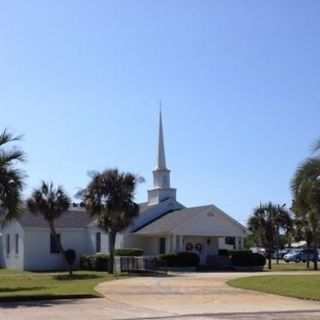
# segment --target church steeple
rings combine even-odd
[[[153,179],[154,183],[153,189],[148,191],[148,204],[156,204],[158,203],[169,198],[176,200],[176,189],[170,188],[170,170],[167,169],[166,164],[165,154],[163,132],[162,113],[160,108],[159,123],[158,150],[157,155],[157,162],[155,170],[153,170]]]
[[[158,146],[157,165],[156,169],[166,169],[165,151],[164,146],[163,129],[162,120],[161,103],[160,105],[159,123],[159,127]]]

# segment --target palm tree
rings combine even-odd
[[[48,183],[43,181],[39,188],[34,190],[31,196],[27,201],[27,204],[30,211],[35,214],[40,214],[48,223],[49,228],[52,235],[63,258],[65,264],[71,277],[72,273],[72,268],[68,261],[67,257],[64,250],[54,226],[55,219],[59,218],[59,217],[69,209],[71,202],[70,198],[68,196],[65,192],[62,186],[55,188],[52,182]]]
[[[289,211],[285,209],[285,205],[282,206],[273,204],[274,203],[270,202],[269,203],[261,205],[257,208],[254,211],[248,222],[249,229],[255,234],[260,235],[262,243],[266,246],[268,255],[268,269],[272,269],[271,268],[272,251],[274,246],[274,240],[276,237],[276,249],[278,253],[279,243],[278,245],[280,229],[287,229],[291,228],[291,219]]]
[[[24,162],[25,158],[24,152],[16,147],[8,149],[7,145],[20,140],[22,136],[14,136],[5,129],[0,135],[0,216],[2,224],[18,216],[22,212],[21,207],[21,196],[23,185],[24,173],[16,167],[18,163]]]
[[[311,229],[310,228],[307,217],[304,215],[300,215],[298,211],[297,212],[295,208],[296,206],[294,200],[293,203],[292,209],[293,209],[295,214],[293,236],[295,240],[296,241],[300,241],[304,240],[306,241],[307,249],[307,268],[311,267],[310,266],[310,250],[313,239],[313,234]]]
[[[299,213],[300,216],[307,218],[309,226],[312,231],[314,248],[314,270],[318,269],[317,259],[318,260],[317,252],[320,217],[320,158],[309,158],[299,166],[293,178],[291,185],[292,193],[293,193],[295,210]]]
[[[316,140],[312,147],[312,153],[316,153],[320,151],[320,138]]]
[[[276,244],[275,242],[276,248],[276,263],[279,264],[279,256],[278,254],[279,250],[279,246],[280,230],[285,230],[286,234],[290,234],[292,231],[293,223],[291,215],[291,212],[285,208],[285,204],[281,205],[283,206],[277,205],[275,207],[275,218],[274,218],[276,229]]]
[[[91,215],[96,216],[100,227],[108,233],[109,255],[109,273],[114,273],[114,256],[115,242],[117,233],[128,227],[133,219],[139,214],[139,207],[133,200],[137,183],[142,182],[143,178],[137,176],[131,173],[125,173],[121,172],[117,169],[109,169],[102,172],[94,172],[91,174],[92,178],[86,189],[79,193],[85,204],[86,209]]]

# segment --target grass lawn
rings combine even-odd
[[[306,263],[301,263],[303,262],[297,263],[283,263],[282,261],[278,263],[280,264],[272,263],[272,269],[270,270],[268,270],[268,264],[267,262],[264,268],[264,271],[270,271],[268,272],[277,271],[313,271],[313,264],[311,261],[309,269],[306,267]]]
[[[303,299],[320,300],[320,275],[314,275],[309,274],[305,275],[276,275],[256,276],[234,279],[227,281],[228,284],[234,287],[258,291]]]
[[[115,279],[115,276],[104,272],[78,271],[74,272],[73,278],[69,278],[66,272],[42,273],[16,271],[12,270],[0,269],[0,301],[20,299],[26,298],[30,299],[49,298],[63,298],[98,297],[102,296],[94,290],[94,287],[101,282]]]

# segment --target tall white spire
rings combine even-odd
[[[156,169],[166,169],[165,151],[164,146],[163,130],[162,119],[161,103],[160,101],[160,105],[159,124],[159,128],[158,145],[157,164]]]
[[[176,189],[170,188],[170,170],[167,169],[166,164],[164,144],[163,131],[162,119],[161,102],[160,103],[159,126],[158,147],[157,158],[157,162],[155,170],[153,170],[153,178],[154,182],[153,189],[148,190],[148,204],[156,204],[161,202],[169,198],[176,200]]]

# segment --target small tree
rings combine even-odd
[[[274,246],[274,240],[276,237],[276,246],[278,251],[278,245],[279,233],[280,229],[285,229],[290,228],[291,224],[290,213],[282,206],[274,204],[270,202],[267,204],[262,205],[254,210],[253,215],[249,218],[248,225],[250,230],[255,234],[259,235],[261,239],[260,241],[266,246],[268,257],[268,269],[272,269],[271,268],[272,251]]]
[[[129,226],[134,217],[138,216],[139,210],[139,206],[133,201],[135,189],[138,182],[142,182],[143,178],[137,176],[131,173],[125,173],[121,172],[117,169],[111,169],[101,172],[95,172],[91,174],[92,179],[87,188],[79,193],[85,204],[86,209],[91,215],[96,216],[100,227],[105,230],[108,235],[109,253],[109,273],[114,273],[114,258],[115,242],[117,233],[123,230]]]
[[[3,224],[11,219],[16,217],[22,213],[21,204],[21,194],[23,187],[24,172],[17,168],[17,164],[25,160],[24,152],[16,147],[11,149],[6,146],[20,140],[22,136],[14,136],[5,129],[0,135],[0,222]]]
[[[291,184],[291,187],[294,199],[294,208],[297,213],[308,221],[309,228],[312,232],[313,243],[314,247],[314,255],[313,259],[314,263],[314,270],[318,270],[318,255],[317,251],[318,243],[318,238],[320,219],[320,158],[309,158],[300,165],[296,171]]]
[[[308,269],[310,266],[310,251],[311,245],[313,241],[313,234],[308,222],[307,215],[299,213],[299,208],[296,209],[296,205],[294,200],[292,208],[294,212],[295,216],[294,223],[293,234],[295,241],[300,241],[304,240],[306,241],[307,249],[307,263],[306,265]]]
[[[55,229],[54,222],[58,218],[69,209],[71,202],[70,198],[68,196],[61,185],[56,188],[54,188],[53,182],[47,183],[43,181],[40,187],[34,190],[31,196],[27,201],[27,204],[30,211],[35,214],[40,214],[48,223],[49,228],[52,235],[63,258],[65,264],[68,270],[70,276],[72,276],[72,268],[70,264],[67,256],[60,241],[59,237]]]

